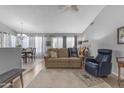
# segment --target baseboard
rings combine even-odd
[[[118,73],[112,72],[112,74],[116,76],[117,77],[118,77]],[[124,79],[124,76],[121,76],[122,79]]]
[[[113,75],[118,76],[118,74],[114,72],[112,72]]]

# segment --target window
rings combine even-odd
[[[69,48],[73,48],[75,45],[75,41],[74,37],[67,37],[66,43],[66,47]]]
[[[11,36],[11,47],[16,47],[16,36],[12,35]]]
[[[23,48],[28,48],[29,46],[29,37],[27,36],[23,38],[22,45]]]
[[[52,47],[55,48],[63,48],[63,38],[61,37],[53,37],[52,40]]]
[[[35,37],[35,43],[36,53],[37,57],[41,57],[42,55],[42,37]]]
[[[58,38],[54,37],[52,39],[52,46],[53,48],[57,48],[57,39]]]
[[[58,37],[58,48],[63,48],[63,38],[62,37]]]
[[[0,49],[2,46],[2,33],[0,31]]]
[[[10,35],[6,33],[4,33],[3,36],[3,47],[10,47]]]

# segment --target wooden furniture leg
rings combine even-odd
[[[23,75],[21,73],[20,77],[22,88],[24,87],[23,79]]]
[[[11,81],[10,84],[11,84],[10,87],[13,88],[13,81]]]
[[[120,72],[121,74],[120,70],[120,66],[118,66],[118,83],[120,88],[120,78],[121,80]]]

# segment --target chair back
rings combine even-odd
[[[96,58],[96,61],[99,62],[111,62],[112,54],[112,50],[108,49],[98,49],[98,54]]]
[[[36,48],[33,48],[33,54],[35,57],[36,52]]]
[[[34,50],[31,48],[26,48],[26,52],[32,52]]]

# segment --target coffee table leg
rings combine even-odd
[[[118,67],[118,83],[120,88],[120,79],[121,79],[120,75],[121,71],[120,73],[120,67]]]
[[[22,88],[24,87],[23,79],[23,75],[21,73],[20,77]]]

